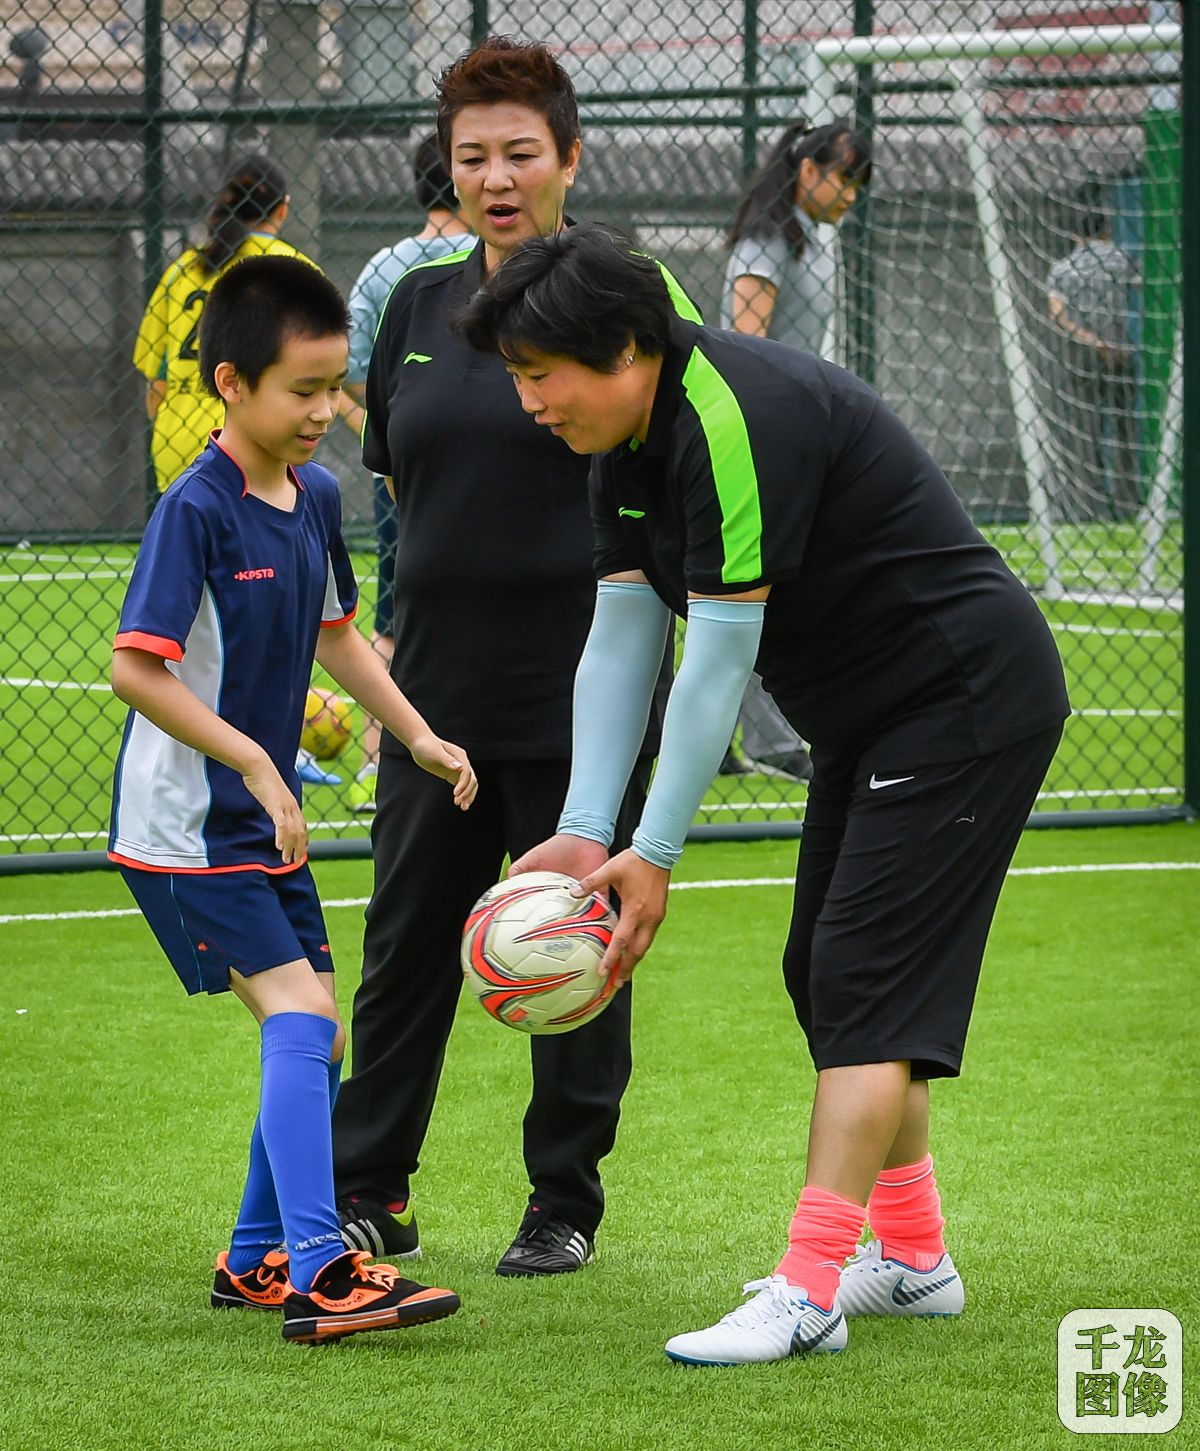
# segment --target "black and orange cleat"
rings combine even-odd
[[[395,1329],[445,1318],[460,1309],[460,1298],[452,1291],[426,1287],[402,1277],[394,1265],[366,1263],[370,1256],[364,1251],[347,1251],[322,1268],[307,1295],[292,1288],[284,1302],[283,1338],[303,1343],[319,1343],[366,1331]]]
[[[259,1266],[241,1275],[235,1275],[228,1269],[228,1254],[224,1251],[217,1257],[211,1303],[217,1309],[233,1308],[281,1310],[291,1289],[288,1277],[288,1256],[283,1251],[269,1251]]]

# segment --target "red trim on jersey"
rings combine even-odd
[[[292,872],[307,863],[307,855],[299,861],[293,863],[274,866],[252,863],[222,866],[198,867],[157,866],[127,857],[110,850],[107,854],[108,859],[123,866],[155,873],[182,874],[222,874],[251,871],[259,871],[269,874],[283,874]]]
[[[248,493],[248,480],[243,468],[228,450],[224,448],[220,441],[221,429],[211,431],[209,441],[233,463],[243,478],[242,498],[246,497]],[[304,486],[292,465],[286,465],[286,472],[289,479],[298,490],[304,493]]]
[[[346,615],[338,619],[328,620],[321,620],[321,626],[322,629],[335,627],[345,625],[354,619],[357,613],[357,603],[352,610]]]
[[[183,660],[184,650],[176,641],[139,631],[127,631],[116,634],[113,643],[113,651],[124,648],[135,648],[175,662]]]

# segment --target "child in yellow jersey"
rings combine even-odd
[[[147,378],[146,408],[153,423],[152,454],[159,491],[164,491],[207,445],[210,432],[222,425],[222,407],[203,386],[199,371],[198,340],[202,313],[213,285],[230,265],[251,256],[268,255],[303,256],[277,235],[287,217],[289,200],[283,175],[264,155],[250,155],[233,167],[207,218],[207,240],[199,247],[187,249],[164,273],[147,306],[138,332],[133,355],[134,366]]]

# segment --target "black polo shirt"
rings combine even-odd
[[[933,459],[872,390],[844,370],[782,344],[675,321],[664,360],[646,442],[621,446],[592,460],[591,490],[597,576],[639,568],[676,614],[685,615],[688,592],[720,596],[771,584],[758,663],[765,684],[802,737],[822,747],[880,754],[880,764],[928,764],[985,754],[1053,726],[1069,713],[1061,663],[1050,631],[1032,597],[976,529]]]
[[[363,461],[368,469],[394,478],[398,513],[393,678],[434,730],[480,759],[570,756],[572,679],[593,617],[595,597],[586,486],[588,463],[524,413],[500,357],[476,352],[451,329],[451,318],[483,283],[482,244],[410,270],[395,286],[381,320],[367,379]],[[385,733],[384,749],[403,749]]]

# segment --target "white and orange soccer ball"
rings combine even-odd
[[[474,905],[463,930],[461,961],[466,983],[485,1009],[495,1020],[529,1034],[557,1034],[576,1028],[598,1016],[617,990],[615,975],[601,971],[601,961],[613,935],[618,916],[597,893],[577,899],[568,890],[578,884],[571,877],[551,872],[528,872],[506,879],[485,892]]]
[[[330,691],[313,686],[307,693],[304,723],[300,742],[301,748],[320,761],[333,760],[343,751],[351,739],[353,718],[351,706],[347,701]]]

